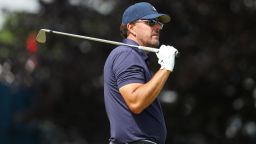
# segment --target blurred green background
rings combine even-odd
[[[46,44],[40,44],[35,41],[36,34],[42,28],[118,41],[122,41],[119,30],[122,14],[124,9],[138,0],[19,0],[12,1],[8,0],[0,0],[0,144],[99,144],[108,143],[109,133],[109,126],[104,107],[103,96],[103,66],[107,56],[115,46],[107,44],[54,35],[48,35]],[[149,0],[159,12],[168,13],[172,18],[171,23],[165,25],[161,35],[161,43],[173,45],[180,51],[181,55],[176,61],[175,69],[160,96],[165,115],[168,132],[166,144],[256,144],[256,138],[256,25],[256,0]],[[156,56],[151,54],[151,66],[154,71],[159,68]]]

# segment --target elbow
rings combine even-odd
[[[129,105],[129,107],[130,111],[134,114],[138,114],[142,113],[144,109],[140,106],[138,105],[134,105],[136,104],[132,105]]]

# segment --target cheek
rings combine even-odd
[[[150,30],[143,29],[139,29],[137,32],[137,35],[142,38],[147,38],[151,36]]]
[[[152,30],[148,28],[150,27],[145,26],[141,26],[141,25],[137,27],[136,30],[136,34],[139,35],[143,35],[141,36],[145,35],[143,36],[151,35],[150,31]]]

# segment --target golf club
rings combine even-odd
[[[132,45],[119,42],[108,40],[102,39],[86,36],[79,35],[73,34],[62,32],[46,29],[40,29],[39,33],[37,35],[36,40],[40,43],[45,43],[46,41],[46,33],[51,33],[61,35],[68,36],[76,38],[84,39],[93,41],[107,43],[107,44],[120,45],[126,46],[133,47],[144,50],[149,52],[153,52],[157,53],[159,50],[155,48],[150,47],[140,46]],[[179,53],[176,53],[176,57],[178,54]]]

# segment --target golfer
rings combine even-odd
[[[148,66],[149,61],[147,53],[144,51],[139,49],[126,46],[119,46],[112,50],[105,63],[104,70],[104,98],[106,111],[109,119],[111,134],[109,140],[111,144],[165,144],[166,136],[167,132],[163,114],[158,96],[163,87],[174,68],[176,49],[171,46],[161,45],[157,54],[158,60],[160,67],[158,71],[153,75]],[[121,33],[124,38],[123,42],[128,44],[152,47],[159,47],[159,36],[164,24],[170,21],[170,17],[165,14],[158,13],[154,7],[150,4],[145,2],[141,2],[130,6],[124,11],[120,28]]]

